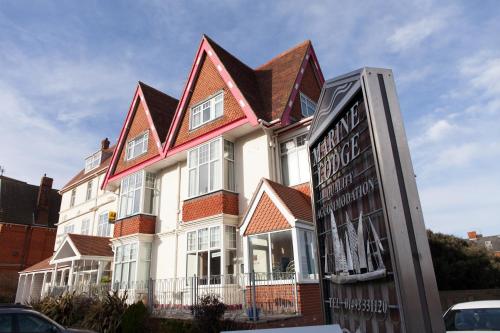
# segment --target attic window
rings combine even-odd
[[[125,159],[127,161],[137,157],[138,156],[147,152],[148,144],[148,131],[147,131],[127,142],[126,156]]]
[[[191,108],[190,129],[194,129],[223,115],[223,92],[222,92],[201,103]]]
[[[102,153],[103,152],[99,151],[98,152],[87,158],[86,157],[85,164],[85,173],[86,173],[96,168],[100,165]]]
[[[304,117],[308,117],[313,115],[315,111],[316,107],[316,103],[302,93],[300,93],[301,108],[301,112]]]

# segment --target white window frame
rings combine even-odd
[[[93,170],[99,166],[101,162],[102,152],[103,151],[99,151],[90,156],[85,159],[85,169],[84,173],[88,173],[88,172]]]
[[[279,278],[281,273],[281,277],[284,274],[292,274],[292,272],[273,272],[272,267],[273,263],[272,256],[272,248],[271,235],[274,234],[286,232],[289,232],[291,237],[292,254],[292,258],[294,265],[294,273],[297,277],[298,265],[296,255],[296,248],[297,244],[294,240],[296,230],[292,228],[293,229],[287,229],[267,232],[256,234],[249,235],[247,244],[248,250],[248,263],[251,273],[253,270],[253,253],[251,248],[252,244],[250,238],[252,237],[265,235],[267,236],[268,248],[268,272],[264,273],[267,274],[266,280],[277,281],[284,280]],[[265,272],[254,272],[260,274]]]
[[[138,157],[146,153],[147,153],[148,149],[149,137],[149,132],[148,130],[138,135],[126,143],[126,148],[125,161],[129,161]],[[139,147],[140,151],[136,151]]]
[[[280,159],[281,175],[282,183],[287,186],[292,186],[304,183],[310,181],[310,176],[309,163],[307,157],[307,133],[301,133],[280,142],[279,148],[280,154]],[[292,165],[296,170],[298,174],[298,180],[290,179],[290,163],[287,164],[288,168],[288,178],[285,177],[284,168],[284,158],[287,158],[293,154],[297,155],[296,156],[296,165]],[[293,142],[294,147],[284,150],[284,148],[288,142]],[[303,171],[300,165],[305,161],[307,165]],[[304,153],[304,151],[306,155],[305,159],[300,157],[300,153]]]
[[[213,226],[209,226],[190,231],[186,233],[186,280],[189,284],[189,279],[193,277],[188,275],[188,259],[190,255],[195,255],[196,261],[196,276],[199,278],[206,279],[207,284],[220,284],[223,279],[219,278],[224,274],[223,252],[224,248],[223,237],[224,236],[223,231],[224,229],[222,225],[217,225]],[[217,252],[218,252],[221,257],[220,264],[220,274],[217,276],[211,276],[211,254]],[[198,276],[199,270],[199,254],[207,251],[207,276]],[[205,230],[207,233],[207,240],[206,247],[202,245],[206,243],[200,243],[200,233]],[[214,243],[211,236],[217,234],[217,239],[218,243]],[[194,244],[194,248],[189,246]]]
[[[68,224],[70,225],[65,225],[63,230],[63,234],[66,235],[69,233],[74,233],[74,224]]]
[[[300,92],[301,112],[304,118],[305,117],[309,117],[313,115],[315,111],[317,103],[316,103],[310,98],[301,92]],[[309,114],[309,112],[312,108],[312,113]]]
[[[81,229],[80,233],[84,235],[90,235],[90,219],[88,218],[86,218],[82,220],[81,225]]]
[[[87,182],[86,195],[86,201],[92,199],[93,185],[93,179],[92,179]]]
[[[221,137],[217,138],[202,144],[188,151],[188,199],[214,192],[224,189],[225,190],[234,192],[236,188],[234,158],[234,143]],[[200,177],[202,176],[200,172],[200,167],[207,164],[207,192],[200,192]],[[208,148],[208,159],[204,162],[200,164],[200,151],[205,148]],[[218,173],[211,171],[215,164],[219,166]],[[212,147],[217,147],[218,155],[214,156],[212,151]],[[218,184],[211,184],[216,176],[218,180]],[[229,179],[230,175],[230,167],[232,171],[232,179]],[[229,152],[231,148],[232,156],[232,160]],[[193,184],[193,178],[195,183]]]
[[[118,219],[120,219],[139,214],[156,216],[159,208],[159,199],[160,189],[159,191],[160,181],[156,175],[156,174],[142,170],[122,178],[120,185],[120,190],[118,208]],[[145,211],[145,196],[147,191],[153,190],[153,211],[149,212]],[[149,185],[148,178],[153,177],[154,189]],[[138,209],[137,211],[134,210],[135,202],[137,199],[139,200]],[[130,181],[134,178],[134,187],[130,187]],[[135,195],[136,191],[139,191],[139,196]],[[138,185],[139,181],[141,185]]]
[[[111,235],[111,225],[109,222],[109,213],[110,212],[106,211],[98,214],[98,219],[97,236],[104,237],[110,237]],[[103,216],[107,217],[106,218],[105,223]]]
[[[113,286],[115,286],[115,288],[118,283],[119,289],[135,289],[134,285],[137,279],[137,273],[139,265],[139,242],[132,242],[117,246],[115,250],[114,265],[112,281]],[[126,281],[123,280],[123,269],[126,264],[127,266],[127,274],[128,276]],[[120,266],[120,274],[119,281],[116,281],[117,276],[116,275],[118,266]],[[130,269],[133,263],[135,265],[135,269],[132,277]],[[125,258],[125,249],[129,248],[127,252],[128,256]]]
[[[70,208],[75,206],[76,196],[76,188],[73,188],[70,194]]]
[[[192,107],[190,111],[190,130],[193,130],[203,125],[221,117],[224,113],[224,93],[225,92],[221,91],[206,99]],[[206,109],[209,115],[208,119],[203,120],[204,112]],[[216,107],[217,103],[221,103],[220,112],[216,112]],[[195,116],[199,116],[199,122],[195,122]]]

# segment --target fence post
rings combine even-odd
[[[257,318],[256,299],[256,286],[255,273],[253,270],[250,276],[250,280],[252,291],[252,313],[254,323],[256,320],[257,322]]]
[[[148,280],[148,309],[150,314],[151,314],[153,310],[154,294],[154,286],[153,279],[150,277]]]
[[[299,313],[298,308],[298,293],[297,284],[296,273],[293,273],[293,280],[294,290],[295,308],[295,314],[297,315]]]

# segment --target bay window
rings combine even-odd
[[[262,274],[267,277],[269,276],[273,279],[280,279],[284,273],[291,273],[295,272],[295,268],[293,248],[292,233],[291,229],[285,231],[275,232],[249,236],[250,263],[253,271],[258,274]]]
[[[280,144],[282,175],[284,185],[289,186],[300,184],[309,181],[309,166],[306,143],[307,143],[307,134],[303,134],[298,136]]]
[[[141,170],[122,179],[120,188],[119,211],[118,218],[122,218],[141,213],[155,215],[157,210],[159,191],[159,183],[154,174]]]
[[[189,151],[188,156],[189,182],[189,187],[188,196],[192,197],[221,189],[223,188],[231,191],[235,191],[234,172],[234,146],[232,142],[219,138],[199,146]]]
[[[207,100],[202,102],[191,108],[190,129],[194,129],[223,115],[223,100],[224,94],[222,92]]]
[[[220,283],[221,267],[221,230],[220,226],[209,227],[193,231],[187,233],[187,247],[186,270],[186,275],[188,278],[196,275],[200,278],[199,283],[202,284],[216,284]]]
[[[126,153],[125,160],[127,161],[135,158],[147,152],[148,144],[148,140],[149,136],[148,131],[146,131],[133,139],[127,142]]]
[[[113,280],[114,289],[119,289],[140,288],[135,283],[140,281],[143,286],[149,278],[150,265],[151,259],[151,243],[143,242],[135,242],[127,244],[121,245],[115,248],[115,254]]]

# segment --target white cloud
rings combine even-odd
[[[387,39],[387,43],[389,44],[393,51],[399,52],[414,48],[420,45],[428,38],[432,35],[438,32],[445,26],[447,17],[448,15],[444,13],[439,13],[431,16],[427,16],[413,21],[395,29],[395,30]]]

